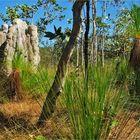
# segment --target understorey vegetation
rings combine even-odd
[[[96,0],[75,0],[71,1],[65,0],[64,3],[56,0],[38,0],[31,2],[23,2],[18,5],[13,6],[6,2],[7,6],[6,12],[0,14],[0,17],[5,23],[1,29],[0,34],[1,39],[0,42],[0,140],[42,140],[53,139],[98,140],[111,140],[140,139],[140,124],[140,6],[135,0],[131,7],[126,6],[131,2],[122,0],[111,0],[113,1],[104,0],[100,1]],[[68,14],[73,14],[68,19]],[[20,23],[25,26],[20,28]],[[70,7],[64,7],[68,3]],[[116,10],[114,15],[112,9]],[[43,14],[37,14],[41,11]]]

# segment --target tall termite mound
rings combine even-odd
[[[134,38],[134,43],[133,48],[131,52],[130,61],[131,66],[136,70],[134,71],[140,71],[140,39],[136,38],[135,40]]]
[[[7,24],[3,24],[2,29],[2,31],[0,31],[0,74],[1,72],[0,76],[1,80],[6,80],[4,79],[12,78],[13,83],[17,84],[16,86],[13,86],[14,87],[18,89],[20,89],[21,88],[17,87],[19,81],[18,79],[10,76],[13,75],[18,75],[17,73],[21,72],[16,70],[14,65],[13,64],[14,59],[18,56],[18,58],[22,58],[24,61],[25,62],[30,63],[33,69],[36,70],[39,64],[40,60],[39,50],[38,43],[38,34],[37,27],[34,25],[27,25],[26,22],[25,22],[20,19],[15,19],[9,27]],[[14,94],[17,95],[16,90],[15,88]],[[16,72],[15,73],[15,74],[12,73]],[[8,80],[11,81],[11,80],[12,79]]]
[[[130,60],[130,64],[133,68],[135,73],[135,89],[136,95],[140,96],[140,38],[135,38],[134,40],[133,49],[131,51]]]

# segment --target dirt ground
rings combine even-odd
[[[41,107],[40,102],[42,105],[42,101],[32,100],[34,99],[27,99],[29,100],[25,100],[18,102],[11,102],[4,104],[0,104],[0,140],[34,140],[36,136],[42,135],[47,137],[48,138],[59,138],[64,137],[69,139],[71,136],[71,131],[69,125],[68,116],[66,111],[64,108],[63,110],[58,108],[50,120],[46,121],[46,123],[43,128],[38,129],[35,125],[41,111]]]
[[[35,125],[40,113],[41,109],[41,104],[44,102],[31,99],[26,100],[28,99],[17,102],[11,102],[3,104],[0,104],[0,140],[34,140],[37,136],[42,135],[46,136],[47,138],[51,138],[58,139],[63,137],[66,139],[71,139],[72,133],[70,126],[67,110],[65,109],[58,108],[53,115],[51,119],[47,121],[44,127],[39,129]],[[112,127],[111,133],[109,137],[109,140],[140,140],[140,122],[139,124],[140,118],[140,108],[139,106],[135,106],[125,110],[123,111],[125,112],[121,112],[117,115],[116,119],[118,123],[113,129]]]

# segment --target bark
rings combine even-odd
[[[85,65],[85,79],[87,83],[88,81],[88,36],[89,32],[90,20],[89,14],[91,13],[89,13],[90,7],[90,2],[91,1],[87,0],[86,5],[86,25],[85,38],[84,51]]]
[[[76,66],[78,70],[79,64],[79,50],[80,42],[79,44],[80,35],[78,38],[76,49]]]
[[[136,71],[140,70],[140,39],[138,38],[137,37],[134,41],[133,49],[131,50],[130,61],[131,66],[133,67],[135,71]]]
[[[82,25],[81,23],[80,30],[77,40],[76,53],[76,66],[77,70],[78,70],[80,63],[79,59],[80,61],[80,49],[83,49],[83,33]],[[83,64],[83,50],[81,52],[81,64]],[[82,16],[82,15],[81,14],[81,16]]]
[[[91,60],[92,64],[98,65],[97,64],[97,41],[96,26],[96,6],[97,0],[92,0],[92,10],[93,24],[93,31],[92,40],[92,44],[91,48],[92,46],[91,51]]]
[[[56,103],[56,101],[61,92],[62,88],[63,88],[65,75],[67,71],[67,66],[74,48],[75,42],[79,33],[80,29],[81,21],[81,11],[83,6],[85,2],[84,0],[76,0],[73,6],[73,27],[72,31],[71,36],[68,43],[65,48],[60,59],[57,69],[54,81],[51,88],[50,89],[47,96],[43,106],[42,111],[37,123],[37,126],[42,126],[44,123],[46,119],[50,118],[55,109]]]
[[[131,50],[130,60],[130,64],[134,70],[135,74],[135,78],[136,76],[135,81],[135,89],[136,95],[140,96],[140,38],[136,38],[134,41],[134,45],[132,51]]]
[[[83,20],[82,19],[81,30],[81,38],[79,39],[81,39],[80,43],[81,49],[81,64],[83,68],[84,62],[84,57],[83,48],[83,44],[84,40],[83,42],[84,38],[84,32],[83,34],[84,30]]]

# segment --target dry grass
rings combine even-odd
[[[131,108],[124,110],[124,112],[117,113],[119,114],[117,115],[116,119],[118,123],[111,131],[111,133],[109,139],[110,140],[140,140],[140,109],[139,105],[137,106],[133,106],[132,104]]]
[[[42,105],[42,101],[39,101],[31,99],[26,100],[28,99],[18,102],[11,102],[4,104],[0,104],[0,140],[33,140],[36,136],[41,135],[42,135],[48,138],[62,138],[60,137],[70,138],[71,136],[71,131],[68,117],[67,112],[66,110],[61,108],[56,110],[56,111],[50,120],[46,121],[46,123],[44,127],[39,129],[35,126],[37,120],[39,116],[41,109],[40,102]]]
[[[39,111],[40,113],[41,108],[37,101],[35,100],[28,99],[30,100],[25,100],[18,102],[10,102],[5,104],[1,104],[0,107],[0,111],[2,112],[8,117],[16,116],[19,117],[19,116],[27,119],[31,119],[30,120],[33,124],[35,120],[38,115]]]
[[[41,110],[41,107],[37,100],[31,99],[25,99],[19,102],[11,102],[4,104],[0,104],[0,140],[34,140],[36,136],[41,135],[46,136],[44,137],[49,138],[62,139],[60,138],[71,139],[72,137],[72,132],[68,116],[67,110],[61,107],[57,109],[50,120],[46,121],[46,123],[44,127],[40,129],[36,128],[35,124],[37,120]],[[136,140],[140,140],[140,133],[139,135],[140,130],[140,126],[138,122],[140,118],[140,108],[136,108],[133,110],[126,110],[125,112],[121,112],[117,115],[116,120],[118,120],[118,124],[116,127],[112,128],[111,133],[109,140]],[[44,102],[40,101],[38,101],[42,104]],[[116,134],[116,138],[112,138],[115,136]]]

